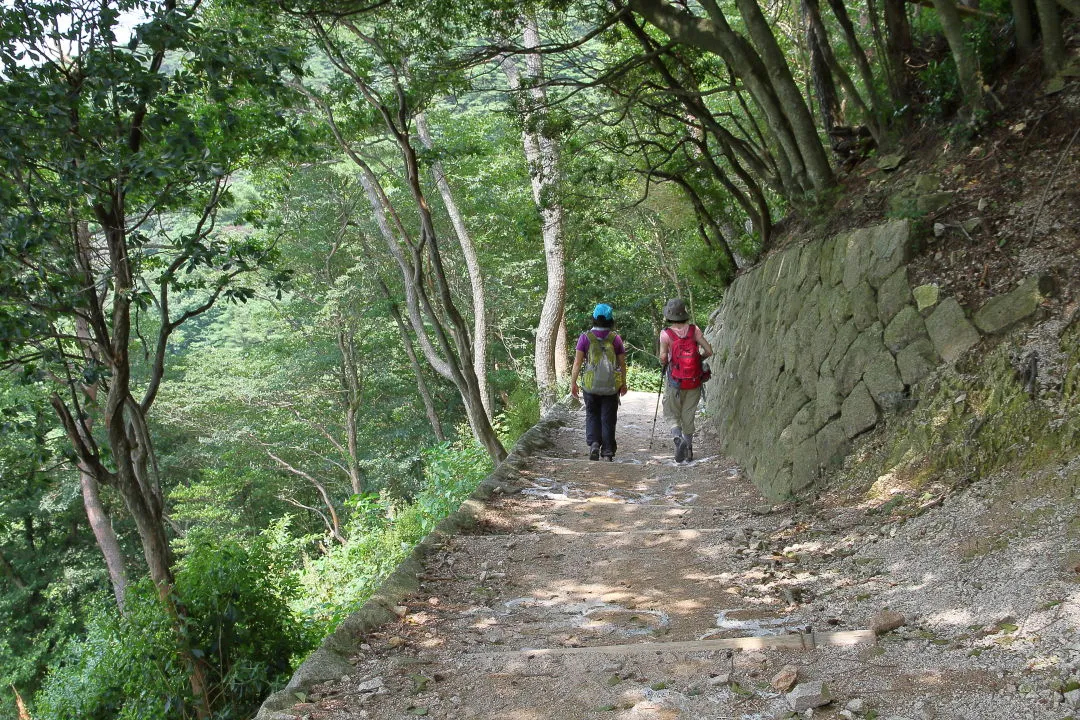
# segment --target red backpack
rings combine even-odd
[[[679,383],[680,389],[692,389],[700,386],[703,381],[703,370],[701,357],[696,339],[697,328],[690,324],[686,337],[681,339],[670,327],[665,329],[670,340],[669,365],[671,378]]]

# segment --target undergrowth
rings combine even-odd
[[[300,581],[305,591],[301,602],[295,604],[295,609],[316,627],[318,636],[329,634],[337,624],[364,603],[412,550],[414,546],[442,520],[457,509],[492,468],[486,453],[474,443],[456,445],[444,444],[425,451],[423,455],[425,483],[423,489],[406,502],[398,502],[376,495],[357,496],[346,530],[350,542],[330,548],[320,557],[309,561],[301,574]]]
[[[1026,473],[1075,456],[1080,450],[1080,351],[1080,333],[1074,331],[1061,340],[1066,370],[1060,382],[1041,395],[1034,395],[1010,362],[1010,347],[1003,343],[986,355],[971,358],[958,367],[943,373],[922,391],[917,406],[909,414],[892,419],[873,445],[864,449],[857,461],[836,480],[843,484],[857,483],[872,502],[891,503],[890,508],[878,507],[880,513],[909,503],[907,498],[921,495],[923,501],[1006,469]]]

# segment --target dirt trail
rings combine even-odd
[[[972,654],[971,650],[1001,628],[981,629],[987,622],[1005,625],[1012,600],[977,605],[989,618],[979,618],[974,600],[942,595],[941,606],[961,619],[901,628],[875,641],[863,635],[848,645],[828,645],[829,632],[865,630],[885,605],[929,617],[939,592],[964,580],[948,577],[950,560],[930,554],[925,565],[891,563],[890,542],[898,557],[913,544],[895,529],[868,528],[866,514],[838,508],[828,513],[769,506],[731,462],[718,455],[708,432],[697,438],[694,463],[674,465],[668,434],[661,428],[649,450],[655,396],[631,392],[620,411],[616,462],[588,462],[580,410],[558,432],[551,447],[525,464],[517,484],[523,490],[493,499],[474,534],[455,536],[427,560],[420,590],[396,609],[401,618],[369,636],[348,678],[317,688],[288,713],[313,720],[415,717],[516,720],[781,718],[790,716],[792,704],[771,682],[784,665],[796,666],[799,683],[823,679],[836,700],[799,716],[893,718],[1064,718],[1063,693],[1051,690],[1049,669],[1020,688],[1031,648],[1011,654],[998,643]],[[715,640],[762,637],[763,649],[727,649]],[[1076,592],[1056,605],[1076,611]],[[768,647],[797,636],[797,647]]]

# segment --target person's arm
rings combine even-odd
[[[695,326],[696,332],[696,340],[702,351],[701,356],[703,360],[709,358],[714,354],[710,343],[708,342],[699,326]]]
[[[661,332],[659,342],[659,348],[658,357],[662,367],[666,367],[668,362],[670,349],[670,342],[666,330]]]
[[[573,397],[577,398],[580,396],[580,392],[578,384],[578,379],[583,362],[586,354],[580,350],[576,350],[575,358],[571,373],[571,393]]]

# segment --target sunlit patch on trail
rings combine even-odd
[[[544,499],[553,500],[570,500],[567,491],[568,487],[566,483],[560,483],[550,478],[544,477],[537,477],[532,483],[532,487],[526,488],[521,491],[522,495]]]
[[[547,610],[562,618],[553,624],[561,630],[571,630],[582,639],[588,636],[607,637],[614,635],[627,638],[653,635],[671,624],[668,613],[656,610],[631,609],[619,604],[600,600],[577,602],[568,602],[558,597],[543,599],[535,597],[520,597],[503,602],[508,612],[531,608]]]
[[[716,628],[705,633],[698,638],[702,640],[734,633],[756,637],[780,634],[781,627],[785,622],[783,618],[767,617],[752,617],[761,614],[756,611],[744,608],[720,610],[716,615]],[[737,617],[741,614],[745,617]]]

